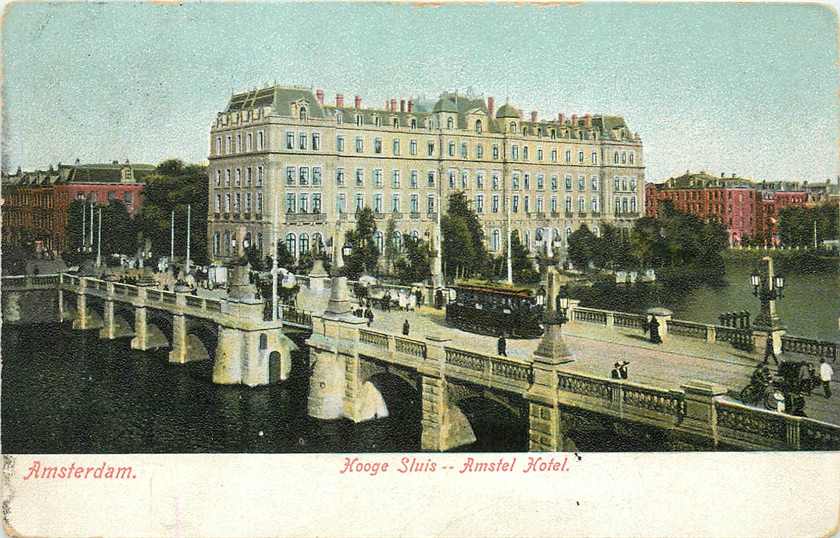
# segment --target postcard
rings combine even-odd
[[[630,3],[48,3],[8,2],[2,25],[2,424],[4,531],[10,536],[204,537],[507,536],[829,536],[840,522],[840,199],[837,12],[828,4]]]

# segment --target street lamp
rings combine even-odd
[[[556,365],[571,361],[571,354],[563,340],[561,331],[562,325],[568,321],[566,313],[569,306],[569,301],[566,288],[558,285],[558,274],[556,268],[550,266],[546,272],[546,280],[547,290],[541,287],[537,293],[538,304],[545,304],[545,309],[543,318],[545,330],[539,345],[534,354],[537,361],[546,365]]]
[[[544,287],[541,286],[537,291],[536,296],[536,302],[538,306],[543,307],[545,304],[546,291]]]
[[[347,258],[351,256],[353,251],[353,247],[352,243],[348,241],[342,248],[342,257]]]
[[[762,338],[766,338],[765,362],[770,355],[775,358],[776,354],[781,352],[781,338],[784,333],[784,328],[776,311],[775,301],[782,298],[786,279],[781,275],[774,275],[772,258],[766,257],[761,260],[767,263],[767,271],[763,274],[757,270],[750,275],[750,282],[753,288],[753,295],[760,299],[761,309],[754,323],[754,327]],[[760,346],[756,342],[756,347]]]
[[[783,291],[785,283],[785,277],[782,275],[773,275],[771,274],[766,277],[758,273],[755,269],[750,277],[750,281],[753,288],[753,295],[761,300],[763,305],[765,301],[777,300],[783,298]]]

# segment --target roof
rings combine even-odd
[[[501,295],[511,295],[519,297],[531,297],[531,290],[524,288],[516,288],[502,284],[484,284],[480,285],[460,284],[451,287],[456,290],[456,292],[460,290],[481,293],[487,293]]]
[[[51,167],[47,171],[37,170],[26,172],[20,172],[13,175],[3,175],[3,185],[34,186],[45,186],[63,183],[122,183],[122,169],[130,168],[134,182],[143,182],[145,177],[155,172],[156,166],[148,164],[133,164],[95,163],[93,164],[65,165],[60,164],[56,170]]]
[[[459,111],[457,106],[453,100],[449,96],[445,96],[440,99],[436,103],[433,108],[434,113],[441,112],[458,113]]]
[[[511,104],[506,104],[501,106],[498,110],[496,114],[496,118],[500,119],[505,118],[521,118],[521,113],[517,110]]]
[[[227,108],[227,112],[232,112],[255,108],[270,106],[275,114],[286,116],[291,116],[291,103],[302,101],[306,103],[309,117],[324,118],[324,112],[311,89],[296,87],[273,86],[268,88],[254,90],[232,95]]]

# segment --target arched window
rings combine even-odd
[[[419,231],[415,229],[411,233],[412,238],[417,239],[419,238]]]
[[[619,154],[620,153],[616,152],[614,154],[614,164],[619,164]]]
[[[305,121],[307,118],[307,111],[305,107],[300,107],[299,116],[300,121]]]
[[[294,257],[296,257],[296,244],[297,244],[295,235],[292,233],[288,233],[286,236],[286,246],[289,253]]]
[[[447,129],[453,129],[454,125],[454,121],[452,117],[449,117],[447,120]]]
[[[511,132],[516,133],[517,131],[517,126],[516,122],[510,122],[509,126]]]
[[[417,120],[414,118],[412,118],[410,122],[410,125],[411,129],[416,129],[417,127]]]
[[[301,233],[299,236],[299,249],[300,255],[308,254],[309,250],[309,238],[307,233]]]
[[[398,128],[399,126],[399,119],[397,118],[393,118],[393,126],[394,128]]]
[[[323,242],[322,235],[316,231],[312,236],[312,249],[314,253],[318,254],[322,253],[323,249]]]
[[[395,231],[393,234],[393,242],[396,252],[400,252],[402,248],[402,235],[399,231]]]
[[[374,235],[374,240],[377,248],[380,253],[382,253],[384,249],[384,236],[382,232],[381,231],[377,231]]]
[[[475,132],[479,134],[483,133],[482,132],[482,124],[481,120],[476,120],[475,125]]]
[[[500,229],[494,229],[492,233],[491,245],[492,251],[499,251],[501,243],[500,238]]]
[[[252,241],[252,237],[250,232],[246,232],[243,242],[243,248],[248,249],[251,245]]]

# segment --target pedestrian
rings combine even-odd
[[[807,393],[809,396],[811,391],[810,382],[810,375],[807,363],[803,362],[799,365],[798,376],[798,390],[803,393]]]
[[[621,379],[626,380],[628,379],[629,372],[627,367],[630,363],[627,361],[623,361],[620,366],[619,368],[619,372]]]
[[[500,335],[497,344],[497,353],[498,355],[507,357],[506,348],[506,341],[504,333]]]
[[[833,370],[831,366],[826,362],[825,358],[820,358],[820,379],[824,388],[825,398],[830,398],[831,396],[830,382],[832,381],[833,374]]]
[[[663,343],[659,333],[659,329],[660,325],[656,318],[653,314],[648,324],[649,336],[651,343],[658,344]]]
[[[374,315],[372,309],[368,307],[365,312],[365,317],[366,317],[368,321],[367,326],[370,327],[374,319]]]
[[[416,303],[419,306],[423,304],[423,296],[422,292],[418,287],[415,291]]]
[[[439,309],[443,308],[444,304],[444,297],[442,291],[440,289],[436,291],[435,296],[435,309]]]
[[[773,339],[771,335],[768,335],[766,342],[764,357],[763,362],[767,365],[769,357],[773,356],[772,357],[776,365],[778,366],[779,362],[774,350]]]
[[[404,336],[408,336],[410,331],[410,327],[407,318],[404,322],[402,329],[402,333]]]
[[[614,365],[614,367],[611,372],[611,378],[614,379],[621,379],[621,370],[620,372],[621,364],[617,362]]]

